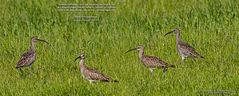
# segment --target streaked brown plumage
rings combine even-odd
[[[31,63],[32,65],[35,61],[35,51],[33,50],[31,50],[27,52],[22,55],[16,66],[16,68],[26,67],[27,66],[31,66]]]
[[[16,65],[17,70],[18,69],[22,69],[20,68],[30,66],[35,62],[36,53],[35,48],[35,42],[38,41],[46,42],[47,43],[45,40],[37,39],[37,37],[32,37],[31,40],[30,44],[31,42],[30,48],[26,53],[22,54],[20,59]]]
[[[106,76],[98,71],[88,67],[84,64],[84,58],[85,60],[84,55],[85,54],[81,54],[80,56],[75,59],[75,61],[78,59],[80,59],[80,63],[79,65],[82,76],[90,82],[90,83],[98,81],[109,82],[119,82],[116,80],[114,80],[109,77]]]
[[[174,30],[169,32],[164,35],[167,35],[173,33],[177,34],[176,35],[176,46],[178,51],[182,58],[183,63],[184,61],[187,57],[196,58],[205,58],[202,56],[197,52],[196,51],[192,46],[185,42],[181,40],[180,35],[180,30],[179,28],[175,28]]]
[[[162,68],[164,73],[165,72],[167,71],[167,68],[171,67],[175,67],[174,65],[166,63],[166,62],[157,57],[153,56],[148,56],[144,55],[144,46],[141,45],[137,47],[129,50],[125,53],[135,50],[138,50],[139,52],[139,56],[140,60],[145,66],[145,67],[149,68],[152,73],[153,71],[153,69],[158,68]]]

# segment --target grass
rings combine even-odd
[[[170,96],[179,95],[185,96],[186,95],[238,95],[239,87],[239,67],[238,60],[239,54],[238,50],[239,46],[239,15],[238,0],[153,0],[135,0],[131,1],[125,0],[118,1],[96,0],[63,0],[55,1],[41,0],[37,1],[25,0],[6,0],[0,2],[0,16],[1,20],[0,25],[0,70],[0,96],[16,95],[18,96],[47,95],[51,96],[60,95],[76,95],[80,96],[84,95],[119,96],[133,96],[144,95],[153,96],[166,95]],[[169,69],[166,77],[162,79],[162,69],[154,71],[154,76],[150,76],[149,70],[139,61],[137,52],[132,52],[124,55],[124,52],[139,45],[145,45],[146,54],[157,56],[168,62],[176,65],[176,69]],[[89,82],[83,79],[78,68],[78,62],[74,62],[74,58],[83,52],[86,54],[86,61],[87,65],[97,69],[106,74],[120,81],[119,83],[103,83],[89,84]],[[167,32],[179,26],[182,31],[182,38],[197,49],[205,58],[203,61],[199,59],[195,61],[188,59],[185,64],[181,64],[181,59],[176,50],[175,43],[175,35],[163,36]],[[37,60],[33,65],[32,75],[27,74],[32,72],[27,68],[23,69],[26,75],[23,79],[15,68],[15,66],[20,57],[29,47],[29,41],[31,36],[37,36],[40,38],[45,39],[51,44],[37,43]],[[114,12],[60,12],[56,10],[56,5],[62,3],[97,4],[99,3],[115,4],[117,8]],[[80,15],[95,15],[100,17],[100,20],[96,22],[74,22],[73,17]]]

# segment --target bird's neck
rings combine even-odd
[[[143,49],[139,51],[139,58],[142,59],[144,55],[144,49]]]
[[[30,49],[31,51],[35,51],[35,42],[31,41]]]
[[[80,68],[80,69],[85,67],[84,64],[84,59],[81,59],[79,64]]]
[[[176,34],[176,42],[180,41],[181,40],[180,35],[180,33],[178,31]]]

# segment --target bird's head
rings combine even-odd
[[[144,46],[142,45],[140,45],[135,48],[131,49],[126,52],[127,53],[134,50],[138,50],[139,51],[144,49]]]
[[[173,30],[169,32],[164,35],[165,36],[172,33],[176,33],[175,34],[180,32],[180,29],[178,28],[177,28],[173,29]]]
[[[85,58],[84,55],[84,53],[81,53],[76,59],[75,57],[75,62],[77,59],[81,59],[80,60]]]
[[[31,39],[32,42],[38,42],[36,41],[44,42],[48,44],[48,42],[47,41],[42,39],[38,39],[37,37],[33,36]]]

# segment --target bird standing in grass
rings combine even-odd
[[[39,39],[36,37],[32,37],[31,40],[30,45],[31,43],[30,48],[26,53],[22,54],[20,59],[16,65],[16,69],[20,69],[22,72],[21,68],[30,66],[31,69],[31,65],[35,62],[36,57],[35,42],[39,41],[43,42],[48,43],[47,41],[40,39]]]
[[[166,62],[157,57],[153,56],[145,56],[144,53],[144,46],[141,45],[137,47],[129,50],[125,53],[127,53],[134,50],[138,50],[139,52],[139,58],[144,65],[149,68],[150,72],[152,73],[154,69],[158,68],[162,68],[163,70],[164,76],[166,72],[169,67],[175,67],[174,65],[166,63]]]
[[[80,56],[75,59],[75,61],[78,59],[80,59],[80,61],[79,65],[81,73],[83,77],[83,78],[87,79],[90,83],[98,81],[107,82],[119,82],[116,80],[114,80],[109,77],[106,76],[98,71],[88,67],[85,65],[84,60],[85,58],[83,52]]]
[[[205,58],[202,56],[197,52],[196,51],[192,46],[185,42],[181,40],[180,36],[180,32],[181,33],[179,28],[175,28],[174,30],[169,32],[165,34],[165,36],[169,34],[174,33],[176,34],[176,46],[178,51],[182,58],[182,62],[184,63],[184,61],[187,57],[196,58]]]

